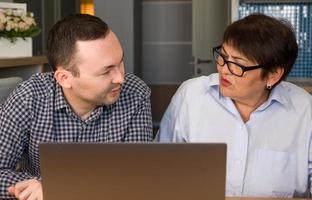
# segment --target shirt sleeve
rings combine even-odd
[[[19,181],[27,179],[34,178],[30,174],[17,171],[17,167],[22,157],[23,152],[25,151],[25,147],[27,147],[27,132],[25,128],[30,124],[31,118],[25,106],[15,92],[10,95],[8,99],[2,107],[0,111],[0,199],[7,199],[14,198],[7,192],[7,188],[12,185]]]
[[[137,107],[136,111],[132,117],[131,122],[128,128],[128,132],[125,137],[125,142],[150,142],[153,140],[153,136],[152,117],[151,110],[150,95],[147,95],[146,97],[141,100]]]

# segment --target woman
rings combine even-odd
[[[290,25],[285,22],[260,14],[253,14],[235,22],[226,29],[221,46],[212,49],[217,66],[218,74],[192,79],[183,83],[174,96],[161,122],[157,140],[161,142],[223,142],[227,144],[227,169],[226,196],[282,197],[305,196],[309,193],[309,176],[312,170],[311,162],[312,158],[311,140],[312,124],[312,100],[311,95],[293,84],[283,81],[289,73],[296,59],[298,49],[295,36]]]

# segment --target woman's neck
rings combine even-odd
[[[251,99],[237,99],[233,100],[234,104],[236,107],[241,116],[243,121],[246,122],[250,119],[250,116],[252,112],[253,112],[267,100],[269,96],[269,92],[270,91],[266,90],[259,97]]]

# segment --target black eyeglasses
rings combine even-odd
[[[243,66],[237,63],[230,61],[226,60],[221,53],[221,47],[223,46],[218,46],[213,48],[213,55],[214,59],[218,65],[223,66],[226,64],[230,72],[234,75],[239,76],[237,77],[242,77],[245,71],[249,71],[265,67],[263,65],[249,66]]]

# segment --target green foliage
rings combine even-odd
[[[0,32],[0,37],[1,37],[5,38],[9,40],[13,43],[15,43],[17,39],[17,38],[21,38],[25,39],[27,37],[34,37],[38,35],[41,31],[42,30],[38,27],[32,27],[26,31],[20,32],[14,30],[8,31],[5,30]]]

